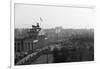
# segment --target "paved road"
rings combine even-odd
[[[24,57],[23,59],[18,62],[17,61],[17,65],[19,65],[23,64],[21,65],[26,64],[24,65],[28,64],[32,64],[33,62],[33,64],[37,63],[49,63],[53,62],[53,55],[51,54],[48,55],[48,59],[49,57],[48,62],[47,61],[47,55],[45,55],[44,56],[43,51],[48,50],[48,46],[45,47],[41,48],[42,49],[37,49],[36,52],[33,53],[28,55],[29,56]],[[59,48],[59,45],[53,45],[49,47],[51,52],[52,51],[53,51],[54,48],[57,47]],[[38,58],[38,59],[37,60],[37,58]],[[35,60],[36,60],[36,61],[35,62]],[[41,62],[39,62],[39,61],[40,61]]]
[[[53,61],[53,55],[51,54],[47,55],[42,55],[38,58],[36,58],[38,59],[31,64],[39,64],[52,63]]]

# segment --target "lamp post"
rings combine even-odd
[[[48,49],[49,47],[47,45],[47,59],[46,60],[48,64]],[[46,36],[45,38],[46,42],[48,39]]]

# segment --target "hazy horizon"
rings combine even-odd
[[[48,29],[57,27],[61,27],[65,29],[90,29],[96,27],[94,26],[95,20],[95,10],[93,9],[81,8],[77,8],[61,7],[57,7],[53,6],[55,7],[49,6],[43,6],[29,5],[19,4],[15,4],[15,28],[31,28],[32,25],[36,25],[36,22],[39,22],[40,23],[40,27],[42,27],[44,29]]]

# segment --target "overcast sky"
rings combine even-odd
[[[45,6],[29,5],[19,4],[15,4],[15,28],[31,28],[31,25],[35,25],[37,21],[38,22],[39,22],[42,28],[53,28],[57,26],[62,26],[64,28],[93,28],[95,24],[95,11],[94,9],[82,8],[77,8],[65,7]],[[42,22],[40,19],[41,16]]]

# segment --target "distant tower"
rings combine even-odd
[[[55,29],[55,33],[60,33],[63,28],[61,27],[56,27]]]

